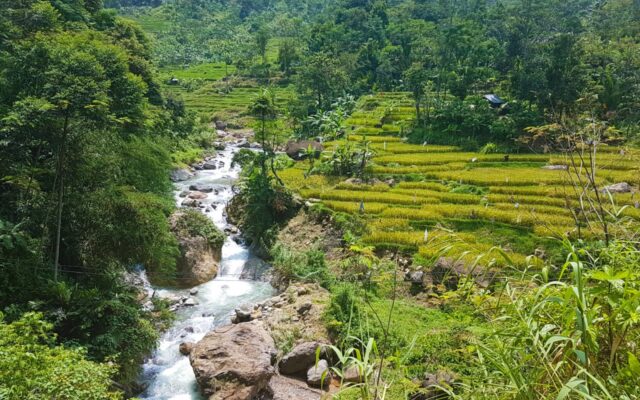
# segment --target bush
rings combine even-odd
[[[305,252],[298,252],[290,249],[278,242],[271,251],[272,264],[278,275],[286,281],[316,282],[327,289],[333,283],[333,278],[328,269],[325,260],[323,251],[311,249]]]
[[[80,348],[71,349],[55,345],[55,336],[51,333],[52,325],[44,321],[41,314],[27,313],[18,320],[10,324],[4,323],[2,314],[0,314],[0,382],[0,398],[10,400],[25,400],[48,399],[71,400],[81,399],[92,400],[114,400],[123,398],[120,394],[110,391],[111,378],[116,371],[116,366],[89,361],[84,350]]]
[[[357,336],[360,332],[362,313],[361,306],[358,300],[357,289],[353,284],[347,283],[342,283],[334,289],[330,302],[325,314],[325,319],[329,332],[334,338],[334,342],[341,346],[348,346],[353,336]]]
[[[212,221],[200,212],[195,210],[188,210],[180,212],[175,225],[175,231],[179,236],[194,237],[200,237],[205,238],[210,245],[215,248],[221,248],[225,240],[225,235],[216,226]]]
[[[252,160],[243,160],[245,164],[241,186],[240,194],[234,198],[228,210],[229,214],[243,229],[248,238],[264,249],[269,249],[275,242],[275,227],[294,215],[299,206],[288,189],[276,183],[274,177],[265,173],[258,167],[261,163],[260,155]]]

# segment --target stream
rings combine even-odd
[[[180,354],[179,345],[183,342],[197,342],[214,328],[229,323],[235,308],[244,304],[257,303],[276,294],[269,283],[239,279],[246,263],[263,263],[250,253],[247,247],[228,236],[222,250],[222,259],[218,275],[215,279],[196,287],[197,291],[189,289],[180,289],[154,288],[157,297],[175,297],[190,296],[196,300],[196,305],[178,309],[176,319],[172,327],[163,333],[154,354],[143,366],[142,380],[148,387],[139,398],[151,400],[202,400],[188,357]],[[180,204],[183,199],[178,195],[192,185],[203,185],[212,186],[216,190],[210,194],[201,203],[206,207],[201,209],[222,231],[229,226],[224,211],[226,204],[233,196],[232,186],[239,176],[239,170],[231,167],[232,157],[237,148],[228,146],[226,150],[218,151],[214,160],[218,169],[196,171],[195,176],[189,180],[176,183],[176,201]]]

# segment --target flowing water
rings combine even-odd
[[[219,274],[215,279],[197,287],[198,291],[193,297],[197,300],[198,305],[178,309],[177,318],[171,329],[163,333],[154,355],[143,366],[143,379],[149,386],[140,398],[152,400],[192,400],[201,399],[188,357],[180,354],[178,349],[181,342],[197,342],[208,332],[215,327],[229,323],[230,318],[235,308],[241,305],[259,302],[274,295],[274,289],[267,283],[240,279],[240,275],[247,263],[260,262],[245,246],[228,237],[222,249],[222,259]],[[221,230],[228,226],[224,211],[226,204],[233,196],[232,186],[237,179],[239,171],[231,166],[231,160],[236,149],[232,147],[218,153],[215,159],[218,164],[218,169],[198,171],[192,179],[176,184],[176,199],[179,204],[183,199],[179,197],[179,193],[195,184],[213,186],[216,190],[201,202],[206,206],[203,210]],[[178,290],[162,288],[155,288],[156,296],[169,297],[189,296],[190,289]]]

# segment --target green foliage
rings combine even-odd
[[[297,251],[287,248],[285,244],[279,243],[275,244],[270,253],[272,259],[271,263],[280,279],[286,282],[298,281],[303,282],[315,282],[326,288],[330,287],[334,279],[331,275],[328,269],[323,252],[319,250],[309,250],[302,252]]]
[[[357,297],[357,287],[348,283],[342,283],[333,289],[330,303],[325,316],[327,327],[334,337],[334,341],[341,346],[346,345],[353,339],[351,338],[358,335],[362,317],[362,306]]]
[[[249,169],[249,174],[243,178],[241,191],[239,197],[242,202],[242,224],[244,232],[261,246],[267,249],[273,245],[275,240],[273,228],[291,217],[296,208],[291,193],[285,188],[275,183],[271,176],[263,174],[259,169],[252,165]]]
[[[10,392],[7,398],[117,398],[107,393],[111,377],[127,384],[137,376],[140,363],[155,345],[157,334],[152,316],[142,311],[137,291],[125,282],[124,272],[140,263],[151,271],[173,272],[179,248],[167,220],[174,207],[168,175],[172,166],[171,151],[194,129],[193,118],[178,101],[163,100],[153,72],[149,42],[140,27],[100,8],[100,1],[28,1],[20,2],[0,1],[0,59],[0,260],[0,308],[14,321],[26,312],[39,311],[57,336],[47,334],[47,345],[30,356],[40,369],[23,370],[23,378],[14,379],[15,390],[25,390],[19,394]],[[52,346],[55,341],[86,349],[86,354]],[[102,362],[113,361],[112,368],[86,362],[86,357]],[[43,388],[28,388],[31,383]]]
[[[523,398],[558,397],[572,395],[595,399],[630,398],[638,395],[638,377],[633,371],[637,358],[636,349],[627,347],[638,338],[638,277],[632,266],[638,262],[639,254],[636,244],[622,241],[600,248],[578,249],[567,243],[570,253],[561,269],[558,280],[547,281],[548,273],[541,274],[539,285],[534,292],[525,292],[507,284],[505,291],[510,301],[502,305],[497,313],[497,326],[491,338],[482,344],[480,351],[482,367],[494,372],[485,381],[472,385],[473,391],[491,396],[517,396]]]
[[[374,154],[367,140],[354,143],[349,141],[334,147],[333,151],[323,156],[320,163],[314,167],[313,171],[327,175],[351,177],[356,176],[361,178],[366,177],[368,164]]]
[[[358,339],[359,343],[359,347],[352,347],[347,349],[343,352],[337,346],[330,346],[330,349],[337,359],[336,366],[331,367],[331,371],[339,378],[342,385],[344,382],[344,377],[348,368],[355,369],[362,382],[353,384],[348,383],[342,386],[340,390],[347,391],[351,388],[358,388],[360,392],[360,400],[367,400],[375,398],[375,385],[380,382],[375,379],[376,363],[380,363],[377,345],[373,338],[369,338],[366,343]],[[320,347],[317,351],[317,359],[320,353]],[[324,376],[323,380],[328,377]]]
[[[0,314],[0,386],[0,398],[8,400],[54,398],[63,400],[83,399],[104,400],[109,399],[114,400],[123,398],[111,390],[111,378],[115,372],[115,366],[88,361],[85,350],[78,348],[67,348],[55,345],[55,336],[52,332],[52,325],[44,321],[41,314],[26,313],[20,319],[10,323],[5,322]]]
[[[201,237],[206,239],[209,244],[215,248],[221,248],[225,240],[225,236],[215,225],[209,218],[200,212],[195,210],[187,210],[180,213],[175,224],[175,231],[179,236],[188,237]]]

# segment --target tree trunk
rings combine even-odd
[[[57,221],[56,234],[55,254],[54,259],[54,281],[58,281],[58,276],[60,256],[61,228],[61,224],[63,208],[64,184],[64,164],[65,148],[69,119],[68,115],[65,117],[59,152],[57,169],[56,173],[59,178],[58,199]]]

